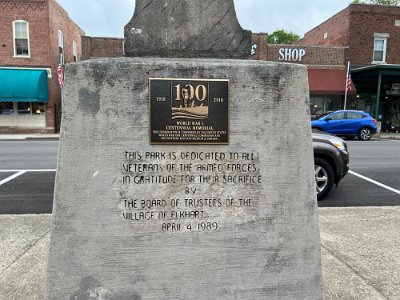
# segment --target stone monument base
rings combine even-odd
[[[59,160],[55,189],[55,199],[52,235],[49,261],[46,299],[216,299],[322,299],[319,231],[317,216],[309,110],[307,72],[305,67],[256,61],[192,59],[122,58],[79,62],[67,66]],[[199,107],[209,114],[205,117],[220,125],[219,118],[228,118],[227,128],[219,130],[187,117],[174,119],[169,110],[173,107],[185,111],[184,99],[188,101],[188,108]],[[214,80],[229,80],[228,96],[211,96]],[[163,87],[172,94],[148,95],[160,91],[156,85],[149,90],[149,78],[172,79]],[[179,140],[195,134],[206,143],[180,144]],[[158,124],[158,118],[165,118],[169,125],[153,131],[151,124]],[[222,103],[228,103],[226,112],[216,114],[213,108]],[[223,135],[228,136],[228,142],[213,144],[209,137],[217,139]],[[151,133],[159,136],[162,144],[150,144]],[[176,143],[165,142],[165,137],[176,139]],[[180,87],[185,87],[190,94],[181,93]],[[198,85],[189,80],[200,79]]]

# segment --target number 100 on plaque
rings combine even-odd
[[[150,143],[155,144],[229,144],[229,80],[203,79],[149,79],[150,117]]]

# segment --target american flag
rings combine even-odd
[[[352,87],[352,85],[351,74],[349,73],[347,77],[346,87],[347,91],[351,91]]]
[[[59,64],[57,68],[57,76],[58,82],[61,87],[64,85],[64,66],[61,64]]]

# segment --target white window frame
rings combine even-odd
[[[13,43],[14,53],[13,57],[16,58],[29,58],[31,57],[30,44],[30,40],[29,35],[30,37],[29,28],[29,22],[25,20],[14,20],[12,24],[13,28]],[[16,40],[16,36],[15,27],[16,23],[24,23],[26,24],[27,36],[28,51],[28,55],[21,55],[17,54]]]
[[[59,59],[60,59],[59,63],[62,64],[66,63],[65,62],[65,58],[64,43],[64,39],[63,32],[60,30],[58,30],[58,47],[61,48],[62,48],[62,55],[61,57],[59,53]]]
[[[385,64],[387,63],[386,59],[387,51],[387,42],[389,35],[390,34],[382,34],[376,33],[374,34],[373,47],[373,58],[372,63],[377,64]],[[375,49],[375,45],[376,41],[383,41],[383,50],[382,61],[376,61],[375,58],[375,51],[378,51]]]

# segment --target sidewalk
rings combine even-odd
[[[381,131],[380,138],[381,139],[391,139],[400,140],[400,133],[388,132],[390,133],[382,132]]]
[[[400,207],[363,207],[359,208],[319,208],[319,212],[324,290],[325,299],[363,299],[400,299]],[[26,215],[20,216],[0,215],[0,222],[0,281],[0,299],[36,300],[43,299],[45,287],[47,255],[50,238],[51,215]]]
[[[36,139],[59,139],[59,134],[43,134],[37,133],[39,134],[0,134],[0,140],[17,140]]]

